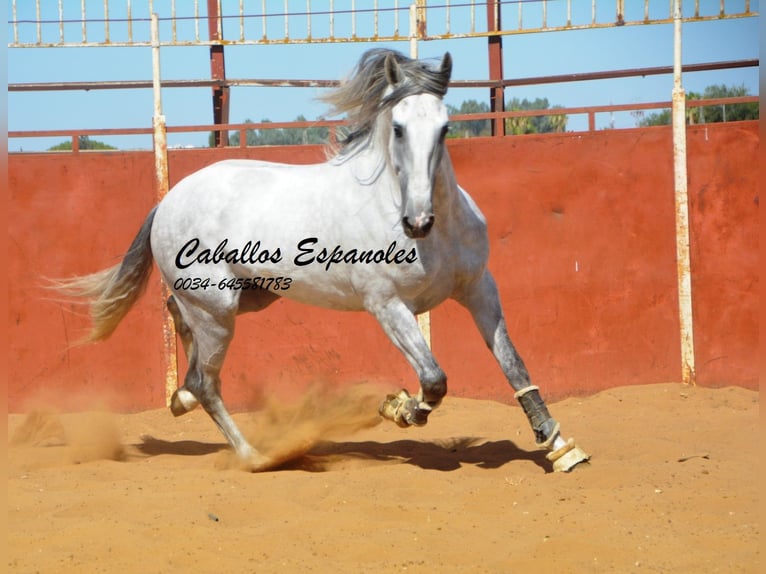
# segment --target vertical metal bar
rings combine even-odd
[[[418,49],[417,26],[418,28],[417,19],[417,5],[413,2],[409,7],[409,50],[411,58],[418,58]]]
[[[352,32],[352,38],[356,38],[356,5],[355,0],[352,0],[351,4]]]
[[[110,42],[110,36],[109,21],[110,23],[109,14],[109,0],[104,0],[104,28],[105,42],[108,43]]]
[[[40,44],[42,43],[41,20],[40,0],[36,0],[36,23],[37,43]]]
[[[445,29],[446,27],[445,33],[450,36],[451,32],[451,11],[450,4],[449,0],[445,2],[446,7],[445,22]]]
[[[674,17],[674,82],[672,96],[673,111],[672,115],[673,133],[673,147],[675,195],[676,243],[681,352],[682,383],[695,385],[696,381],[692,314],[693,310],[691,283],[690,240],[687,177],[686,134],[686,114],[685,93],[682,83],[682,13],[681,0],[675,0]]]
[[[312,35],[312,19],[311,0],[306,0],[307,26],[307,39],[311,39]],[[377,19],[375,25],[376,31],[377,35]],[[376,19],[377,18],[377,12],[376,11]]]
[[[59,11],[58,9],[59,15],[59,40],[61,44],[65,43],[64,21],[63,12],[63,0],[59,0],[58,5]],[[15,5],[15,0],[14,1],[14,7]]]
[[[263,40],[267,40],[267,28],[266,5],[266,0],[262,0],[262,24]]]
[[[379,35],[379,11],[378,0],[374,0],[373,17],[373,37],[377,39]]]
[[[222,0],[218,0],[217,6],[218,22],[218,27],[217,29],[219,38],[222,39],[224,38],[223,27],[223,18],[221,17],[223,13],[222,6]]]
[[[200,19],[199,6],[199,0],[194,0],[194,22],[195,36],[195,40],[198,44],[200,42],[199,23]]]
[[[547,28],[547,0],[542,0],[542,27],[543,29]]]
[[[417,8],[416,19],[416,35],[418,39],[425,40],[427,37],[427,21],[426,0],[414,0]]]
[[[17,44],[19,43],[18,34],[17,11],[16,0],[13,0],[12,5],[13,27],[14,43]]]
[[[171,0],[171,43],[176,45],[177,41],[177,21],[176,0]]]
[[[488,39],[489,73],[490,80],[503,81],[503,62],[502,35],[495,35],[489,34]],[[489,32],[496,32],[501,30],[500,13],[500,0],[486,0],[487,16],[487,28]],[[502,85],[490,88],[490,112],[504,112],[504,89]],[[505,123],[503,117],[495,117],[491,123],[493,136],[505,136]]]
[[[335,16],[334,11],[334,2],[335,1],[331,0],[330,4],[329,27],[329,35],[331,39],[334,38],[334,25],[335,21],[334,16]]]
[[[288,14],[289,10],[288,4],[288,0],[284,0],[284,37],[286,41],[289,37],[289,18]]]
[[[571,0],[567,0],[567,27],[571,27],[572,23],[572,5]]]
[[[158,202],[164,198],[169,188],[168,178],[167,137],[165,118],[162,113],[161,88],[159,27],[157,14],[151,13],[151,35],[153,79],[154,111],[153,121],[155,166]],[[170,405],[171,398],[178,386],[177,346],[175,325],[165,303],[170,295],[170,291],[167,285],[161,279],[161,298],[165,374],[165,398],[166,406]]]
[[[219,85],[212,87],[214,124],[229,124],[229,87],[224,83],[226,78],[225,67],[224,46],[221,42],[222,38],[222,31],[220,5],[217,0],[207,0],[207,12],[209,40],[211,41],[210,54],[211,75],[212,79],[222,81]],[[214,131],[214,141],[216,147],[224,147],[228,145],[228,131]]]
[[[82,43],[87,43],[86,15],[85,0],[81,0],[81,25]]]
[[[244,42],[245,38],[245,32],[244,9],[244,0],[240,0],[239,7],[239,16],[240,36],[239,34],[240,41]]]
[[[430,310],[425,312],[417,315],[416,317],[419,329],[430,350],[432,347],[431,320]]]
[[[127,18],[127,31],[128,43],[133,43],[133,38],[132,27],[133,25],[131,0],[127,0],[126,6]]]
[[[394,5],[394,36],[399,36],[399,0],[395,0]]]

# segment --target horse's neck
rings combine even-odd
[[[438,169],[436,173],[433,203],[434,211],[448,217],[459,217],[462,205],[456,178],[450,158],[447,149],[445,149]]]

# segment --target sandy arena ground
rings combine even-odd
[[[612,389],[590,397],[568,399],[548,406],[567,437],[572,436],[593,458],[570,474],[551,473],[543,453],[537,450],[521,408],[494,402],[447,398],[424,428],[400,429],[388,421],[376,425],[375,407],[382,396],[360,386],[340,398],[316,392],[301,405],[266,404],[261,412],[234,416],[260,449],[295,457],[279,470],[255,474],[237,469],[220,433],[201,409],[175,420],[166,409],[131,414],[81,413],[59,415],[47,409],[9,416],[8,524],[10,573],[183,572],[492,573],[665,573],[762,572],[759,527],[759,393],[739,388],[706,389],[664,384]]]

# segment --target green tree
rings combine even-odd
[[[79,150],[115,150],[119,148],[107,144],[96,140],[92,140],[87,136],[79,136],[78,139]],[[73,147],[71,139],[51,147],[47,151],[71,151]]]
[[[472,137],[490,135],[490,120],[467,120],[451,122],[450,137]],[[458,108],[447,103],[448,114],[451,116],[462,114],[485,113],[490,111],[489,105],[485,102],[481,102],[471,99],[462,102]]]
[[[759,119],[759,103],[727,104],[718,104],[710,106],[687,107],[687,124],[715,123],[729,121],[755,120]],[[691,91],[687,93],[687,101],[747,96],[750,92],[744,85],[731,87],[723,85],[711,85],[706,87],[702,94]],[[672,115],[670,110],[666,109],[659,112],[650,114],[640,119],[637,124],[640,127],[667,125],[672,124]]]
[[[637,122],[637,127],[645,127],[663,125],[670,125],[672,122],[672,115],[670,109],[665,109],[661,111],[649,114],[639,118]]]
[[[325,144],[329,136],[329,130],[325,127],[311,127],[307,128],[245,129],[246,146],[289,145]],[[240,131],[234,131],[229,136],[229,146],[240,146]],[[209,146],[214,148],[214,135],[211,131],[209,138]],[[303,122],[307,121],[303,115],[299,115],[294,121]],[[264,119],[259,123],[274,123],[268,119]],[[248,124],[255,123],[247,118],[243,123]]]
[[[515,135],[533,133],[562,132],[566,130],[567,118],[566,114],[542,115],[541,116],[508,118],[505,121],[506,133]],[[452,137],[462,137],[485,136],[491,133],[490,120],[466,120],[453,122],[451,131]],[[551,107],[547,98],[538,98],[534,100],[513,98],[506,105],[506,111],[521,110],[544,110],[561,108],[561,106],[555,106]],[[490,109],[487,103],[474,100],[466,100],[458,107],[448,105],[448,111],[450,115],[478,113],[488,113]]]
[[[732,121],[755,120],[759,119],[759,103],[726,104],[720,104],[696,108],[692,108],[696,112],[698,123],[710,123]],[[699,99],[713,99],[733,97],[740,97],[749,95],[749,91],[744,85],[729,87],[722,85],[708,85]]]
[[[565,132],[568,118],[565,114],[556,114],[554,115],[547,115],[524,117],[512,117],[505,120],[506,133],[515,135],[537,133]],[[527,110],[540,110],[559,109],[563,107],[559,106],[553,106],[551,107],[547,98],[537,98],[531,101],[525,98],[522,101],[517,98],[512,98],[506,105],[506,111]]]

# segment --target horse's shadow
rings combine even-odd
[[[388,442],[366,441],[321,441],[307,451],[279,465],[275,470],[301,470],[311,472],[325,472],[345,460],[357,460],[384,463],[396,463],[413,465],[426,470],[453,471],[464,465],[472,465],[484,469],[496,469],[512,461],[524,460],[530,461],[547,470],[544,451],[525,451],[509,440],[487,441],[471,437],[461,437],[442,441],[399,440]],[[149,436],[142,436],[142,442],[134,446],[141,454],[148,456],[167,454],[186,456],[200,456],[212,454],[230,448],[226,443],[209,443],[190,440],[168,441]]]
[[[157,438],[150,435],[142,435],[140,443],[133,445],[141,454],[150,457],[166,454],[186,456],[202,456],[212,454],[229,448],[227,443],[210,443],[191,440],[169,441]]]
[[[297,467],[307,470],[313,470],[311,463],[316,463],[321,471],[323,466],[323,459],[353,458],[381,462],[396,462],[412,465],[426,470],[453,471],[466,464],[485,469],[496,469],[514,460],[529,460],[546,470],[545,453],[540,451],[529,452],[521,449],[510,440],[503,440],[482,442],[483,438],[461,437],[439,441],[423,441],[406,439],[383,443],[374,441],[352,442],[322,442],[315,446],[305,457],[309,463]],[[295,460],[293,464],[300,464],[301,460]]]

